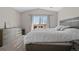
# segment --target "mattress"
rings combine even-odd
[[[53,28],[44,30],[43,29],[39,30],[34,30],[30,32],[26,35],[25,35],[24,39],[24,43],[27,44],[37,42],[56,42],[69,41],[79,39],[79,29],[67,29],[62,31],[58,31],[54,29],[56,28]]]

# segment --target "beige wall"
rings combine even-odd
[[[0,7],[0,28],[4,28],[4,22],[6,22],[6,26],[7,28],[18,27],[20,26],[20,16],[19,12],[15,11],[13,8],[7,7]]]
[[[49,17],[49,24],[50,22],[49,26],[50,28],[55,27],[56,27],[56,26],[58,23],[58,19],[57,15],[58,17],[57,12],[53,11],[49,11],[41,9],[33,9],[35,10],[31,10],[23,12],[21,16],[22,18],[21,23],[21,27],[25,29],[27,33],[28,32],[31,31],[32,20],[31,19],[32,15],[48,15]]]
[[[61,20],[62,20],[75,17],[79,17],[79,7],[65,7],[59,11],[58,16],[59,14],[58,19]]]

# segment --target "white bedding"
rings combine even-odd
[[[51,29],[41,30],[43,29],[39,30],[34,30],[29,33],[25,36],[24,43],[26,44],[36,42],[55,42],[68,41],[79,39],[79,29],[72,29],[74,28],[67,29],[63,31],[57,31],[56,28],[49,28]]]

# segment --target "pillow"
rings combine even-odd
[[[57,31],[63,31],[65,29],[70,27],[70,26],[58,25],[56,28]]]
[[[63,26],[59,25],[55,28],[57,31],[60,31],[62,27]]]
[[[70,28],[70,26],[63,26],[61,29],[62,32],[64,30]]]
[[[71,29],[75,29],[79,30],[79,28],[75,27],[67,27],[69,28],[65,28],[62,30]]]

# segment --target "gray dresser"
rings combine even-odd
[[[0,47],[0,51],[23,51],[24,49],[24,43],[21,30],[20,28],[11,28],[7,29],[4,29],[3,32],[3,45],[4,46]]]

